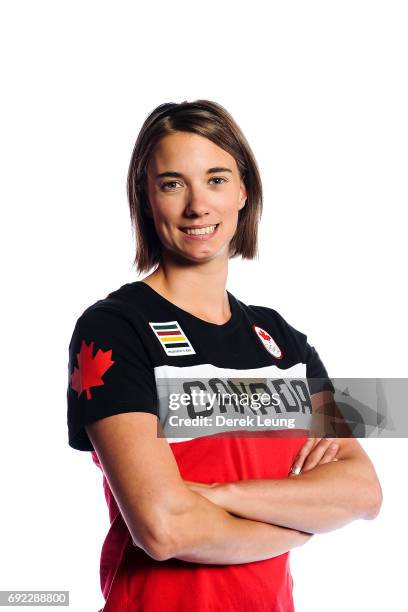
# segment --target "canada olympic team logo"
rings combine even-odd
[[[253,328],[265,348],[271,355],[277,359],[282,359],[283,355],[281,350],[271,335],[263,329],[253,324]]]

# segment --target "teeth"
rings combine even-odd
[[[210,226],[203,228],[197,229],[199,228],[192,229],[188,228],[183,230],[185,233],[193,235],[207,234],[212,233],[214,232],[217,225],[212,225],[214,226]]]

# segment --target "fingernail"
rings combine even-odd
[[[298,475],[300,473],[301,469],[299,466],[297,466],[291,469],[292,473],[295,473],[293,474]]]

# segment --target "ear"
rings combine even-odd
[[[247,193],[245,185],[243,181],[241,179],[240,192],[240,201],[239,210],[241,210],[245,206],[247,199]]]

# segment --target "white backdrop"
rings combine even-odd
[[[100,473],[87,453],[73,450],[67,444],[66,403],[68,345],[75,321],[86,307],[126,282],[138,280],[131,264],[134,252],[125,189],[126,172],[136,135],[148,113],[159,103],[207,98],[225,105],[244,131],[259,163],[265,190],[258,261],[231,260],[228,289],[244,302],[274,307],[295,327],[307,333],[333,377],[407,377],[406,221],[407,193],[407,5],[403,2],[370,0],[263,2],[155,2],[150,5],[133,2],[15,0],[1,3],[0,48],[2,60],[1,169],[2,346],[0,363],[2,375],[0,589],[69,589],[72,611],[97,610],[104,604],[99,585],[99,555],[109,522]],[[406,597],[405,554],[407,539],[402,508],[407,508],[404,439],[362,441],[376,467],[385,493],[382,511],[376,521],[357,521],[337,531],[314,537],[306,546],[291,552],[297,612],[401,610]]]

